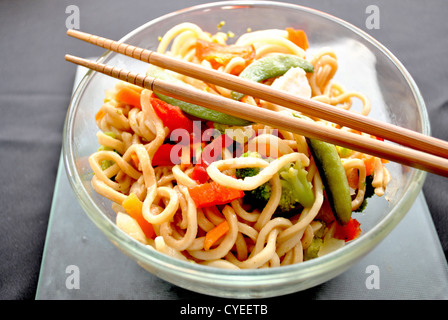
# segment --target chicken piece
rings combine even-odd
[[[311,88],[308,82],[307,76],[305,71],[299,67],[289,69],[283,76],[278,78],[272,83],[271,87],[280,90],[296,95],[303,98],[311,98]]]

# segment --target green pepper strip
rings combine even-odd
[[[299,67],[303,69],[307,72],[313,72],[314,68],[312,64],[305,60],[297,56],[289,54],[277,54],[279,55],[268,56],[254,61],[241,72],[239,76],[246,79],[256,82],[260,82],[264,80],[280,76],[286,73],[291,68]],[[236,100],[241,100],[244,96],[244,94],[233,91],[232,90],[231,97]]]
[[[190,115],[198,118],[222,124],[240,126],[245,126],[253,123],[252,122],[223,113],[200,106],[182,101],[174,98],[170,97],[154,92],[157,97],[165,102],[175,106],[178,106],[181,110]],[[162,69],[156,66],[150,65],[150,67],[147,71],[147,75],[156,78],[166,81],[187,85],[187,84],[166,72]]]

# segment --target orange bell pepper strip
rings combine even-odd
[[[115,99],[119,101],[141,109],[142,108],[141,103],[141,93],[127,85],[120,85],[116,93]]]
[[[301,48],[305,50],[309,49],[309,43],[306,34],[303,30],[293,29],[295,28],[285,28],[288,33],[288,40],[289,40]]]
[[[147,221],[143,216],[142,212],[143,202],[133,193],[126,197],[122,204],[123,207],[128,214],[137,221],[137,222],[146,236],[147,238],[154,239],[155,237],[155,232],[152,224]]]
[[[136,153],[137,152],[132,152],[130,158],[131,156],[131,159],[136,169],[137,168],[138,170],[139,163],[139,159]]]
[[[227,221],[225,220],[206,233],[204,243],[204,250],[208,250],[223,236],[230,230],[230,227]]]
[[[366,176],[369,176],[373,174],[375,166],[375,157],[371,156],[364,156],[362,157],[366,170]]]
[[[236,199],[244,197],[244,191],[242,190],[226,187],[221,185],[214,181],[211,181],[189,188],[189,193],[191,197],[195,203],[197,208],[209,207],[209,206],[226,204]]]
[[[104,110],[102,109],[101,109],[96,113],[95,118],[95,120],[98,121],[102,119],[106,114]]]
[[[227,65],[230,60],[235,57],[241,57],[246,61],[245,66],[252,62],[255,57],[255,49],[253,45],[246,46],[230,45],[225,45],[214,42],[209,42],[204,40],[198,39],[195,46],[196,52],[196,57],[200,60],[205,60],[210,62],[212,68],[217,69],[222,66]],[[237,74],[243,70],[232,70],[232,74]]]

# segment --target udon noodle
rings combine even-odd
[[[152,104],[153,92],[120,82],[114,87],[107,91],[104,103],[95,117],[99,130],[97,137],[101,147],[88,158],[93,172],[92,185],[96,192],[112,201],[117,226],[133,238],[153,249],[183,260],[215,267],[239,269],[275,267],[297,263],[320,256],[343,246],[347,240],[336,236],[340,227],[329,210],[322,178],[304,137],[260,124],[238,125],[220,125],[221,129],[240,129],[240,140],[231,145],[240,147],[233,150],[227,146],[222,148],[220,156],[206,166],[207,182],[201,182],[194,178],[195,163],[191,159],[197,159],[210,141],[193,142],[187,145],[192,154],[182,152],[172,164],[163,163],[155,164],[156,155],[170,140],[171,130]],[[250,59],[241,55],[226,56],[225,60],[204,58],[197,53],[197,42],[220,44],[223,49],[231,38],[224,32],[208,33],[193,23],[182,23],[174,27],[161,37],[156,51],[224,72],[239,75],[251,62],[279,54],[291,54],[307,60],[313,67],[313,72],[296,71],[292,80],[287,74],[264,80],[264,84],[275,86],[281,90],[292,90],[305,97],[350,110],[357,99],[361,114],[368,115],[371,107],[368,98],[359,92],[348,91],[333,80],[338,68],[337,55],[329,49],[323,49],[312,56],[307,56],[307,47],[292,41],[290,31],[277,29],[248,32],[235,39],[234,46],[254,49]],[[354,151],[337,147],[350,186],[352,211],[360,210],[367,196],[366,187],[371,186],[377,196],[383,196],[390,177],[384,160]],[[297,205],[287,214],[278,213],[283,191],[281,170],[292,163],[299,163],[306,173],[306,179],[312,190],[313,202],[308,207]],[[203,206],[197,204],[191,192],[196,186],[213,183],[228,189],[242,192],[243,196]],[[214,94],[230,98],[232,93],[227,89],[167,71],[184,83]],[[262,186],[269,187],[269,200],[258,206],[249,200],[247,194]],[[284,108],[246,95],[243,102],[285,113],[292,113]],[[206,128],[218,128],[219,124],[185,115]],[[238,172],[248,168],[258,168],[259,173],[245,178],[238,177]],[[124,88],[133,93],[135,100],[124,99],[120,93]],[[314,121],[343,130],[352,130],[315,118]],[[250,150],[256,151],[259,156],[242,156]],[[204,196],[210,199],[216,195],[210,192]]]

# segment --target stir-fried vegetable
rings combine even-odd
[[[195,203],[197,208],[209,207],[209,206],[226,204],[232,201],[244,197],[244,191],[223,186],[214,181],[212,181],[189,188],[189,193],[191,197]]]
[[[242,119],[213,110],[200,106],[186,102],[164,95],[155,92],[155,95],[160,99],[174,106],[178,106],[182,111],[190,115],[201,119],[220,123],[224,124],[244,126],[252,123],[246,120]],[[187,86],[189,85],[162,69],[154,65],[150,65],[147,71],[147,75],[156,78],[163,80],[181,84]]]
[[[154,166],[172,166],[176,164],[180,163],[180,154],[181,150],[179,147],[179,153],[176,155],[173,154],[173,150],[176,146],[172,144],[166,143],[165,143],[158,148],[153,157],[152,164]]]
[[[360,223],[355,219],[351,218],[346,225],[341,226],[340,224],[336,225],[335,230],[334,237],[337,239],[345,240],[346,242],[352,240],[356,238],[361,234]]]
[[[341,225],[345,225],[350,221],[352,210],[350,190],[346,174],[344,168],[334,145],[321,141],[313,139],[307,139],[308,145],[315,161],[325,186],[326,194],[336,219]]]
[[[282,184],[282,192],[280,201],[278,205],[278,213],[283,214],[289,213],[299,208],[311,206],[314,202],[314,196],[311,185],[306,179],[306,172],[301,166],[301,164],[293,163],[279,171],[281,186]],[[271,195],[271,186],[268,181],[257,188],[246,192],[246,195],[249,202],[256,206],[264,206],[268,202]],[[261,168],[243,168],[241,169],[237,169],[236,174],[237,177],[242,179],[259,174]],[[262,157],[256,152],[247,152],[241,156],[248,157]]]
[[[199,60],[204,60],[209,61],[211,65],[214,69],[218,69],[219,67],[226,66],[232,59],[237,57],[241,58],[245,61],[245,65],[248,65],[255,57],[255,49],[253,45],[243,46],[218,44],[220,43],[206,41],[204,40],[198,39],[195,48],[195,53]],[[238,70],[232,70],[232,74],[237,74],[242,71],[239,66]]]
[[[292,27],[285,28],[288,33],[288,39],[303,49],[306,50],[310,47],[309,46],[308,40],[306,34],[303,30],[291,28]]]
[[[198,160],[193,169],[192,174],[192,179],[200,183],[204,183],[208,181],[209,177],[207,172],[207,168],[211,163],[215,161],[220,157],[222,153],[222,149],[227,148],[234,142],[228,135],[222,134],[214,139],[211,143],[207,144],[202,151]]]
[[[207,172],[207,166],[201,163],[195,165],[192,171],[191,178],[200,184],[202,184],[208,181],[210,178]]]
[[[323,242],[323,240],[321,237],[317,237],[315,236],[312,241],[310,245],[304,252],[304,260],[310,260],[318,257],[318,254]]]
[[[311,183],[307,179],[307,172],[301,165],[300,161],[297,161],[288,168],[284,169],[280,172],[280,177],[285,180],[288,184],[288,188],[282,188],[288,190],[292,193],[290,197],[298,202],[305,207],[311,207],[313,204],[315,199],[314,196]]]
[[[240,77],[256,82],[260,82],[264,80],[280,76],[284,74],[292,68],[299,67],[303,69],[307,72],[313,72],[314,68],[311,63],[295,55],[287,54],[277,54],[279,55],[267,56],[254,61],[241,72],[239,76]],[[244,96],[244,94],[233,91],[230,96],[236,100],[241,100]]]
[[[166,102],[159,99],[153,94],[150,99],[151,104],[155,112],[160,119],[163,123],[171,132],[176,129],[183,129],[190,133],[193,131],[193,121],[186,117],[182,110],[178,106],[174,106]]]
[[[225,220],[206,233],[206,235],[204,241],[204,250],[208,250],[223,236],[229,231],[230,227],[227,221]]]
[[[137,222],[148,239],[149,238],[154,238],[155,234],[153,226],[144,218],[142,212],[143,202],[133,193],[126,197],[122,204],[123,207],[128,214],[137,221]]]
[[[207,167],[208,166],[213,162],[217,160],[221,155],[222,151],[222,149],[227,148],[233,143],[233,141],[228,135],[224,134],[221,135],[213,139],[213,141],[205,146],[201,154],[201,157],[199,161],[200,163],[204,163]]]
[[[137,152],[132,152],[130,158],[131,156],[132,163],[133,163],[135,168],[138,168],[139,167],[139,163],[140,163],[139,159],[136,153]]]
[[[141,109],[142,108],[140,99],[141,97],[141,89],[135,86],[133,86],[126,84],[121,84],[121,82],[115,94],[115,98],[116,100],[130,105]]]
[[[361,206],[356,209],[355,212],[362,212],[366,208],[369,197],[370,199],[375,193],[375,189],[372,185],[373,177],[373,175],[370,175],[366,177],[366,189],[365,191],[363,203],[362,202]]]

